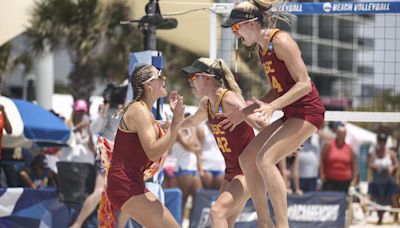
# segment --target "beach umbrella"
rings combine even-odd
[[[13,128],[13,132],[10,136],[3,132],[2,146],[6,148],[21,147],[43,147],[66,146],[71,134],[71,130],[65,125],[64,121],[52,113],[38,105],[24,100],[16,99],[12,99],[5,97],[0,97],[0,104],[4,105],[5,110]]]

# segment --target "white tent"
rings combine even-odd
[[[32,9],[35,2],[34,0],[4,0],[0,2],[0,46],[22,33],[24,32],[29,25],[29,21],[30,13]]]
[[[206,10],[212,5],[213,1],[211,0],[199,0],[195,2],[183,1],[160,1],[161,12],[163,15],[191,10],[196,10],[188,14],[169,16],[178,19],[178,27],[173,30],[161,30],[157,31],[157,37],[197,54],[202,55],[208,55],[209,51],[210,17],[210,11]],[[29,21],[34,4],[36,0],[3,0],[0,4],[0,46],[22,33],[23,33],[30,24]],[[144,9],[147,2],[149,1],[129,0],[128,2],[131,4],[135,19],[139,19],[145,15]]]
[[[346,138],[346,142],[351,146],[354,152],[358,153],[358,151],[361,145],[365,143],[369,143],[374,144],[376,143],[376,133],[370,131],[350,123],[346,123],[345,125],[347,132]]]

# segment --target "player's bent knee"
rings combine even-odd
[[[215,203],[215,204],[211,206],[210,212],[212,220],[213,219],[222,219],[226,218],[228,213],[229,209],[226,208],[217,203]]]
[[[263,158],[259,156],[256,161],[256,165],[259,171],[264,170],[269,169],[275,165],[273,161],[270,159],[264,156]]]

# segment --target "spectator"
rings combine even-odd
[[[58,182],[56,174],[48,167],[47,160],[45,156],[41,154],[38,154],[32,161],[30,167],[28,167],[20,171],[20,175],[25,186],[30,188],[37,189],[41,189],[49,187],[52,187],[57,188],[58,184]]]
[[[66,123],[72,130],[70,148],[64,148],[59,160],[64,161],[83,163],[88,163],[94,165],[95,161],[95,148],[92,135],[89,127],[90,123],[90,119],[88,113],[88,106],[85,100],[78,99],[74,102],[73,111],[70,119],[67,120]],[[80,227],[85,219],[81,220],[85,215],[86,211],[88,211],[88,204],[83,203],[81,210],[81,213],[79,214],[75,224],[72,225],[73,228]],[[100,183],[96,176],[96,184]],[[99,186],[95,186],[95,188]]]
[[[203,188],[208,189],[213,189],[218,190],[223,182],[225,173],[225,163],[224,158],[220,152],[213,135],[211,130],[211,126],[207,120],[206,123],[200,126],[197,132],[199,140],[201,143],[201,151],[202,149],[201,158],[201,164],[203,171],[203,175],[201,175],[202,184]]]
[[[95,149],[91,133],[89,127],[90,119],[87,113],[88,111],[88,107],[86,101],[82,100],[75,101],[71,119],[66,121],[67,125],[71,128],[72,132],[71,137],[72,137],[72,141],[70,150],[64,151],[61,156],[61,160],[90,163],[94,165],[94,153]]]
[[[395,153],[387,148],[386,149],[387,135],[384,133],[379,133],[377,136],[377,147],[371,150],[368,162],[368,166],[372,172],[372,181],[369,185],[369,193],[372,199],[379,204],[387,205],[393,203],[392,197],[399,191],[396,185],[395,174],[396,170],[398,167],[398,162]],[[383,224],[382,223],[383,216],[385,211],[383,210],[378,210],[378,218],[377,225]]]
[[[196,133],[196,128],[180,129],[178,135],[176,142],[171,149],[172,153],[177,159],[177,163],[174,171],[174,175],[177,180],[178,187],[182,190],[182,196],[183,194],[182,203],[182,212],[184,217],[186,203],[189,196],[191,196],[193,200],[197,189],[201,188],[201,180],[199,176],[198,167],[197,155],[195,154],[200,152],[200,145]],[[191,116],[190,114],[186,112],[185,117]]]
[[[163,166],[164,178],[163,183],[162,185],[164,189],[171,188],[177,188],[178,186],[177,181],[175,177],[174,170],[177,163],[177,159],[173,154],[172,156],[172,151],[169,151],[169,153],[167,156]]]
[[[319,138],[318,134],[316,134],[306,140],[303,147],[300,151],[298,156],[299,162],[299,175],[300,189],[304,192],[311,192],[316,191],[317,184],[318,174],[320,163],[320,153]]]
[[[336,134],[336,138],[329,143],[324,146],[321,152],[320,178],[323,183],[323,191],[338,191],[347,192],[351,182],[355,183],[357,175],[356,157],[351,148],[345,141],[346,133],[346,129],[343,124],[342,124],[337,127]]]
[[[115,136],[120,120],[120,118],[114,115],[122,108],[124,103],[126,94],[127,88],[126,86],[118,87],[113,84],[108,84],[106,88],[103,93],[103,104],[100,110],[99,115],[90,125],[90,131],[94,134],[104,136],[108,140],[114,142]],[[82,226],[85,221],[96,208],[100,201],[101,195],[104,190],[105,182],[105,173],[101,169],[99,162],[100,161],[96,161],[95,166],[96,164],[97,171],[95,183],[95,187],[93,191],[85,200],[78,216],[71,228],[77,228]],[[117,223],[119,227],[124,227],[124,226],[128,218],[121,213],[118,217]]]
[[[9,120],[6,113],[4,106],[1,103],[0,105],[0,187],[7,187],[7,180],[8,178],[4,169],[3,165],[1,164],[2,158],[2,147],[1,143],[3,135],[3,130],[4,128],[7,134],[11,134],[12,132],[12,128]]]
[[[114,141],[115,136],[120,120],[121,119],[115,115],[123,106],[125,102],[125,98],[127,89],[127,86],[118,86],[118,87],[113,84],[109,84],[106,88],[103,93],[103,104],[100,110],[99,115],[90,125],[90,129],[93,134],[99,134],[103,136],[110,141]]]
[[[303,195],[303,192],[300,187],[299,180],[299,165],[298,152],[300,148],[297,150],[291,155],[283,159],[278,163],[278,167],[284,179],[287,190],[287,193],[290,194],[294,193],[298,195]]]

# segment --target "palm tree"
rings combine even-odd
[[[8,42],[1,46],[0,47],[0,76],[1,76],[6,72],[9,67],[10,63],[10,55],[12,47],[11,43],[9,42]]]
[[[126,77],[128,58],[128,53],[135,46],[141,45],[136,40],[140,40],[140,38],[133,38],[140,36],[140,32],[133,27],[121,26],[119,22],[131,17],[130,5],[127,0],[115,0],[111,1],[91,0],[42,0],[35,5],[32,15],[31,26],[26,33],[31,40],[35,55],[43,52],[46,44],[53,50],[63,48],[67,49],[69,53],[74,67],[69,76],[69,84],[70,92],[76,100],[78,98],[88,99],[93,91],[95,78],[99,76],[116,79]]]
[[[1,46],[0,47],[0,90],[1,92],[3,78],[3,74],[8,71],[8,70],[10,67],[10,55],[12,47],[11,43],[9,42],[7,42],[7,43]]]
[[[1,95],[2,83],[4,78],[6,77],[7,73],[9,73],[16,69],[19,65],[23,65],[24,73],[25,73],[29,72],[32,68],[32,58],[26,53],[22,53],[21,55],[17,56],[13,55],[12,52],[13,47],[12,42],[8,42],[0,46],[0,93]]]

